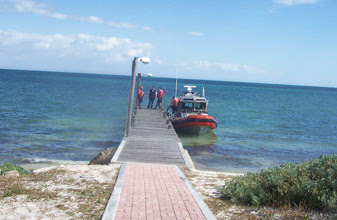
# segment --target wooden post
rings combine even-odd
[[[131,123],[131,127],[135,127],[135,122],[136,118],[135,120],[135,115],[132,115]]]
[[[141,73],[138,73],[137,80],[137,90],[136,90],[138,94],[138,92],[139,88],[140,90],[141,82]],[[138,109],[138,106],[141,104],[139,103],[138,102],[138,98],[136,101],[136,105],[135,109]]]
[[[128,114],[126,128],[125,132],[125,136],[128,138],[131,125],[131,121],[133,105],[134,92],[135,86],[136,68],[138,57],[135,57],[133,61],[132,68],[131,83],[129,97]]]
[[[137,91],[140,89],[141,85],[141,80],[142,74],[140,73],[138,73],[137,80]]]

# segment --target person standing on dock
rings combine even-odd
[[[160,86],[158,89],[157,98],[156,109],[158,108],[161,112],[162,110],[162,98],[163,100],[164,91]]]
[[[141,104],[144,96],[143,87],[141,86],[139,90],[137,92],[137,107],[140,108],[141,108]]]
[[[149,100],[147,108],[150,108],[150,106],[152,110],[153,106],[153,103],[156,97],[156,91],[154,85],[151,90],[150,90],[148,94]]]

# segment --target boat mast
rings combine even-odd
[[[175,93],[175,97],[177,97],[177,84],[178,80],[177,80],[179,69],[178,57],[177,59],[176,63],[177,61],[176,72],[176,80]]]

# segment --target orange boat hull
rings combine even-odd
[[[171,121],[175,129],[178,133],[190,134],[195,135],[200,135],[206,133],[210,130],[214,129],[217,127],[217,123],[215,119],[211,116],[205,115],[190,115],[188,116],[183,118],[175,119],[171,119]]]

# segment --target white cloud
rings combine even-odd
[[[284,73],[271,70],[267,67],[256,66],[243,63],[239,63],[223,62],[208,60],[203,60],[179,61],[179,72],[182,73],[184,78],[201,79],[220,80],[233,81],[256,82],[269,82],[276,83],[275,79],[281,79],[284,77]],[[175,68],[173,66],[170,70],[170,72],[175,72]],[[173,77],[173,74],[170,75]]]
[[[147,26],[143,26],[142,30],[143,29],[145,31],[149,32],[153,32],[154,31],[152,27]]]
[[[290,5],[288,6],[292,5],[305,4],[314,4],[318,2],[318,0],[272,0],[276,3],[284,5]]]
[[[217,69],[222,71],[231,72],[236,72],[244,70],[244,66],[246,65],[228,63],[214,62],[209,61],[205,60],[198,60],[200,61],[195,61],[190,64],[192,66],[193,66],[198,69],[202,70],[206,70]],[[186,67],[186,64],[185,65]]]
[[[235,64],[221,63],[216,64],[218,65],[221,70],[226,71],[237,72],[244,69],[245,64],[241,65],[242,64]]]
[[[36,14],[43,15],[53,18],[58,19],[66,19],[68,16],[65,14],[60,13],[56,13],[51,11],[46,8],[46,5],[34,2],[35,1],[27,0],[12,0],[12,1],[14,4],[14,8],[19,12],[28,12]]]
[[[188,32],[187,34],[191,36],[198,37],[200,37],[204,35],[203,33],[199,32]]]
[[[32,48],[39,49],[44,48],[42,49],[55,48],[69,48],[71,43],[75,40],[74,38],[70,37],[66,37],[62,35],[58,34],[50,35],[45,35],[30,33],[26,33],[14,31],[12,30],[8,31],[0,30],[0,45],[7,46],[18,47],[23,46],[27,46]]]
[[[44,41],[39,42],[34,44],[34,48],[38,49],[41,48],[45,49],[49,49],[51,46],[50,42]]]
[[[200,61],[196,61],[194,62],[194,66],[195,66],[200,69],[209,69],[212,65],[209,61],[201,60]]]
[[[107,20],[105,20],[99,17],[95,16],[74,16],[70,18],[80,22],[86,22],[96,24],[101,24],[106,25],[111,27],[120,28],[127,28],[125,29],[132,28],[137,28],[137,25],[126,23],[118,22]]]
[[[107,37],[83,34],[71,35],[63,35],[59,34],[47,35],[12,31],[0,30],[0,46],[5,54],[6,50],[17,51],[26,51],[24,55],[29,56],[30,53],[36,53],[36,52],[42,56],[46,53],[59,56],[60,53],[64,54],[67,53],[70,60],[74,58],[73,56],[86,57],[88,58],[93,57],[97,57],[108,62],[120,62],[128,60],[132,57],[147,54],[153,47],[151,43],[135,42],[126,38]]]
[[[119,28],[135,28],[138,26],[133,24],[128,23],[124,23],[112,21],[105,21],[104,23],[109,26]]]
[[[163,64],[163,60],[159,57],[157,56],[153,58],[153,62],[160,65]]]
[[[53,18],[60,19],[66,19],[68,16],[64,14],[60,13],[48,13],[48,17],[49,16]]]
[[[49,9],[48,9],[47,5],[35,2],[36,1],[30,0],[7,0],[13,3],[13,6],[16,11],[22,13],[31,13],[45,16],[57,19],[71,19],[76,21],[85,22],[96,24],[101,24],[117,28],[138,28],[144,31],[152,31],[154,30],[150,27],[146,26],[144,27],[140,27],[134,24],[132,24],[125,22],[118,22],[109,20],[105,20],[99,17],[95,16],[89,16],[69,15],[53,11]]]
[[[281,75],[281,73],[273,71],[266,70],[265,68],[253,66],[245,64],[231,63],[225,62],[221,62],[205,60],[200,60],[196,61],[181,61],[179,62],[179,66],[187,72],[191,72],[200,73],[208,75],[212,73],[217,73],[214,75],[224,74],[233,76],[238,75],[243,75],[251,77],[255,76],[262,77],[277,76]]]
[[[140,48],[141,49],[129,49],[128,54],[130,57],[136,57],[140,55],[144,52],[144,49]]]
[[[87,17],[88,21],[94,23],[102,24],[103,23],[102,19],[95,16],[91,16]]]

